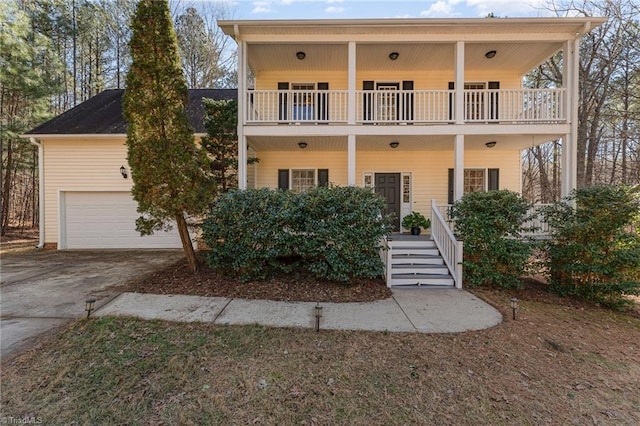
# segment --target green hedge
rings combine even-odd
[[[455,222],[455,231],[464,241],[464,279],[466,285],[488,285],[509,288],[518,288],[521,284],[520,278],[526,271],[533,247],[531,242],[521,237],[529,205],[520,195],[512,191],[500,190],[501,191],[478,192],[466,194],[452,206],[451,215]]]
[[[545,213],[552,230],[552,237],[546,246],[548,271],[552,290],[561,295],[575,295],[610,306],[620,307],[627,302],[623,295],[640,295],[640,238],[637,233],[640,222],[640,187],[633,188],[622,186],[595,186],[574,191],[570,196],[546,209]],[[636,232],[629,232],[635,227]]]
[[[211,267],[233,273],[243,280],[263,279],[282,272],[286,273],[295,270],[309,272],[315,276],[335,281],[348,282],[353,278],[382,276],[383,266],[380,256],[380,242],[382,237],[391,233],[390,220],[380,214],[384,207],[384,199],[367,189],[354,187],[321,187],[302,194],[266,189],[233,191],[220,197],[203,224],[203,239],[212,250],[207,254],[207,261]]]

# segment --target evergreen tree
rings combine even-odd
[[[186,112],[188,90],[181,67],[177,39],[173,26],[167,0],[140,0],[132,24],[133,31],[130,46],[132,64],[126,78],[126,86],[123,104],[123,112],[128,125],[127,132],[128,160],[134,185],[132,191],[134,199],[138,202],[138,212],[143,215],[136,220],[136,228],[143,236],[167,228],[172,221],[177,224],[185,254],[192,270],[197,271],[197,261],[189,234],[186,217],[199,215],[206,209],[211,191],[210,184],[205,175],[205,153],[196,146]]]

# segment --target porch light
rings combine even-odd
[[[399,55],[399,53],[397,52],[391,52],[389,55],[389,59],[394,61],[398,59]]]
[[[497,142],[495,141],[490,141],[486,143],[485,142],[485,146],[488,148],[492,148],[496,146]]]
[[[315,307],[316,330],[318,333],[320,330],[320,320],[322,317],[322,315],[323,307],[318,304],[320,303],[317,303]]]
[[[395,149],[399,146],[399,142],[395,141],[390,143],[389,142],[389,146],[393,149]]]
[[[85,310],[87,313],[87,319],[90,317],[91,313],[94,309],[94,305],[96,301],[96,298],[92,298],[94,297],[90,298],[85,301]]]
[[[299,148],[303,149],[307,148],[308,144],[306,142],[302,141],[298,143]]]
[[[120,172],[123,178],[126,179],[127,179],[128,176],[127,171],[124,165],[123,164],[120,168]]]
[[[512,310],[512,316],[513,320],[516,320],[516,311],[518,308],[518,299],[514,297],[510,299],[510,306]]]
[[[305,59],[306,55],[306,53],[302,51],[298,51],[296,54],[297,59],[301,60]]]
[[[488,59],[491,59],[495,57],[497,52],[496,50],[492,50],[485,53],[485,57]]]

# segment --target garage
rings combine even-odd
[[[170,232],[158,231],[150,236],[141,236],[135,229],[135,221],[138,216],[136,203],[129,192],[94,192],[66,191],[61,193],[61,206],[60,241],[59,248],[74,249],[99,249],[122,248],[150,249],[171,248],[182,248],[178,233],[175,227]]]

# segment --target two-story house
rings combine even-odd
[[[415,210],[432,217],[432,235],[458,287],[461,250],[436,207],[448,205],[468,192],[496,189],[521,190],[521,152],[524,148],[562,138],[562,195],[576,187],[576,162],[578,91],[578,57],[580,38],[592,28],[602,24],[605,18],[487,18],[483,19],[386,19],[346,20],[218,21],[222,30],[238,44],[239,147],[238,151],[240,188],[265,187],[302,191],[327,183],[372,187],[387,200],[387,211],[395,214],[395,230],[400,231],[400,219]],[[563,57],[563,87],[532,89],[523,87],[524,75],[560,51]],[[423,272],[409,266],[404,271],[388,269],[388,284],[437,284],[437,280],[422,280]],[[259,163],[247,165],[247,156],[258,156]]]

